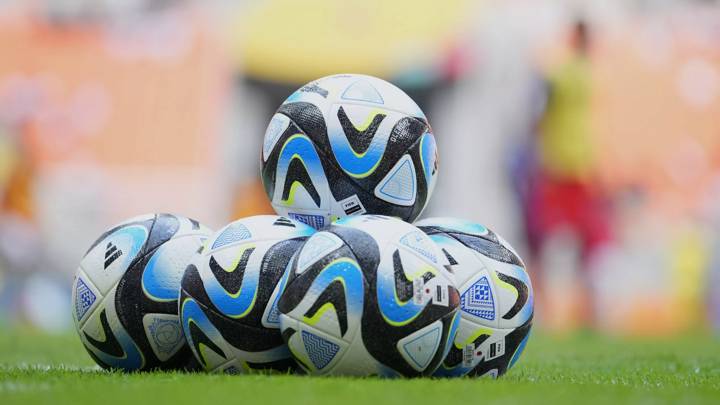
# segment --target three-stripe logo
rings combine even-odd
[[[296,227],[294,223],[290,220],[289,219],[284,217],[280,217],[272,224],[276,226]]]
[[[118,249],[116,245],[111,242],[109,242],[106,247],[104,265],[104,269],[106,269],[117,259],[123,254],[122,250]]]

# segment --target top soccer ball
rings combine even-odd
[[[280,106],[267,128],[262,151],[262,177],[264,186],[275,210],[281,215],[286,215],[319,229],[331,221],[346,216],[366,213],[393,216],[410,222],[418,217],[430,198],[437,177],[437,155],[435,139],[425,116],[415,102],[401,90],[389,83],[378,78],[361,75],[344,74],[325,77],[305,85],[295,92]]]

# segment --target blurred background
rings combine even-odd
[[[29,327],[52,331],[71,330],[70,280],[86,248],[103,230],[129,216],[156,211],[183,213],[216,228],[237,217],[271,211],[259,179],[259,152],[265,128],[275,108],[298,86],[325,75],[343,72],[372,74],[391,81],[407,91],[427,113],[437,138],[440,155],[440,178],[426,215],[458,216],[479,221],[505,237],[525,258],[537,293],[537,328],[554,334],[586,329],[624,335],[661,335],[703,330],[720,331],[720,1],[625,0],[583,1],[512,0],[401,0],[210,1],[190,0],[0,0],[0,327]]]

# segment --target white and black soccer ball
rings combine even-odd
[[[416,223],[441,249],[452,265],[460,294],[460,306],[461,320],[454,344],[443,363],[437,371],[435,376],[489,376],[496,377],[502,375],[517,362],[526,345],[532,324],[534,308],[533,291],[529,276],[520,257],[506,241],[483,225],[456,218],[428,218]]]
[[[295,370],[295,364],[280,334],[277,302],[287,280],[289,263],[307,237],[314,233],[314,229],[302,223],[283,217],[271,215],[259,215],[234,221],[214,234],[186,271],[182,281],[180,312],[185,334],[194,354],[205,370],[232,373],[242,373],[254,370]]]
[[[279,303],[282,334],[298,364],[308,373],[323,375],[376,375],[388,377],[431,375],[443,360],[453,340],[459,319],[458,308],[459,296],[445,257],[436,245],[420,230],[408,223],[390,217],[361,215],[342,219],[309,238],[293,261],[290,278]]]
[[[190,369],[197,365],[183,335],[177,311],[180,283],[185,268],[212,231],[192,219],[171,214],[149,214],[130,219],[108,230],[94,242],[82,260],[73,281],[72,305],[75,324],[83,344],[93,359],[103,368],[129,371],[159,369]]]
[[[413,100],[400,89],[385,81],[374,77],[354,74],[341,74],[322,78],[307,84],[295,92],[278,108],[266,131],[262,153],[262,179],[267,194],[276,212],[304,222],[318,229],[339,218],[366,213],[394,216],[410,222],[418,217],[430,199],[437,177],[437,153],[434,135],[424,114]]]

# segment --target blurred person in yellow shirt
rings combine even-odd
[[[17,132],[0,126],[0,206],[0,325],[6,322],[13,323],[20,319],[20,307],[19,289],[32,270],[36,270],[39,244],[39,235],[35,220],[34,200],[33,191],[35,171],[31,160]]]
[[[545,252],[546,246],[557,246],[557,238],[571,238],[570,246],[577,250],[576,266],[581,270],[586,269],[593,256],[610,238],[610,219],[607,201],[594,176],[593,149],[590,126],[591,101],[590,40],[589,28],[583,20],[576,20],[572,28],[570,48],[572,52],[568,59],[547,73],[548,94],[545,113],[539,123],[539,132],[536,144],[537,164],[535,178],[531,189],[529,207],[526,213],[531,248],[540,258],[540,262],[553,263],[557,258],[542,259],[542,255],[565,254],[559,251]],[[582,273],[571,289],[570,308],[561,303],[563,316],[553,315],[555,319],[564,318],[568,324],[590,325],[594,322],[593,291],[589,275]],[[552,301],[559,296],[548,291],[554,286],[547,284],[545,297],[550,300],[550,313],[554,310]],[[543,268],[543,272],[547,273],[555,269]],[[568,325],[557,325],[562,328]]]
[[[589,183],[593,157],[589,126],[591,82],[589,51],[589,36],[588,29],[584,22],[580,21],[575,24],[572,40],[573,53],[568,60],[549,72],[547,79],[550,86],[545,114],[540,123],[539,153],[541,166],[546,175],[554,179],[584,183]]]

